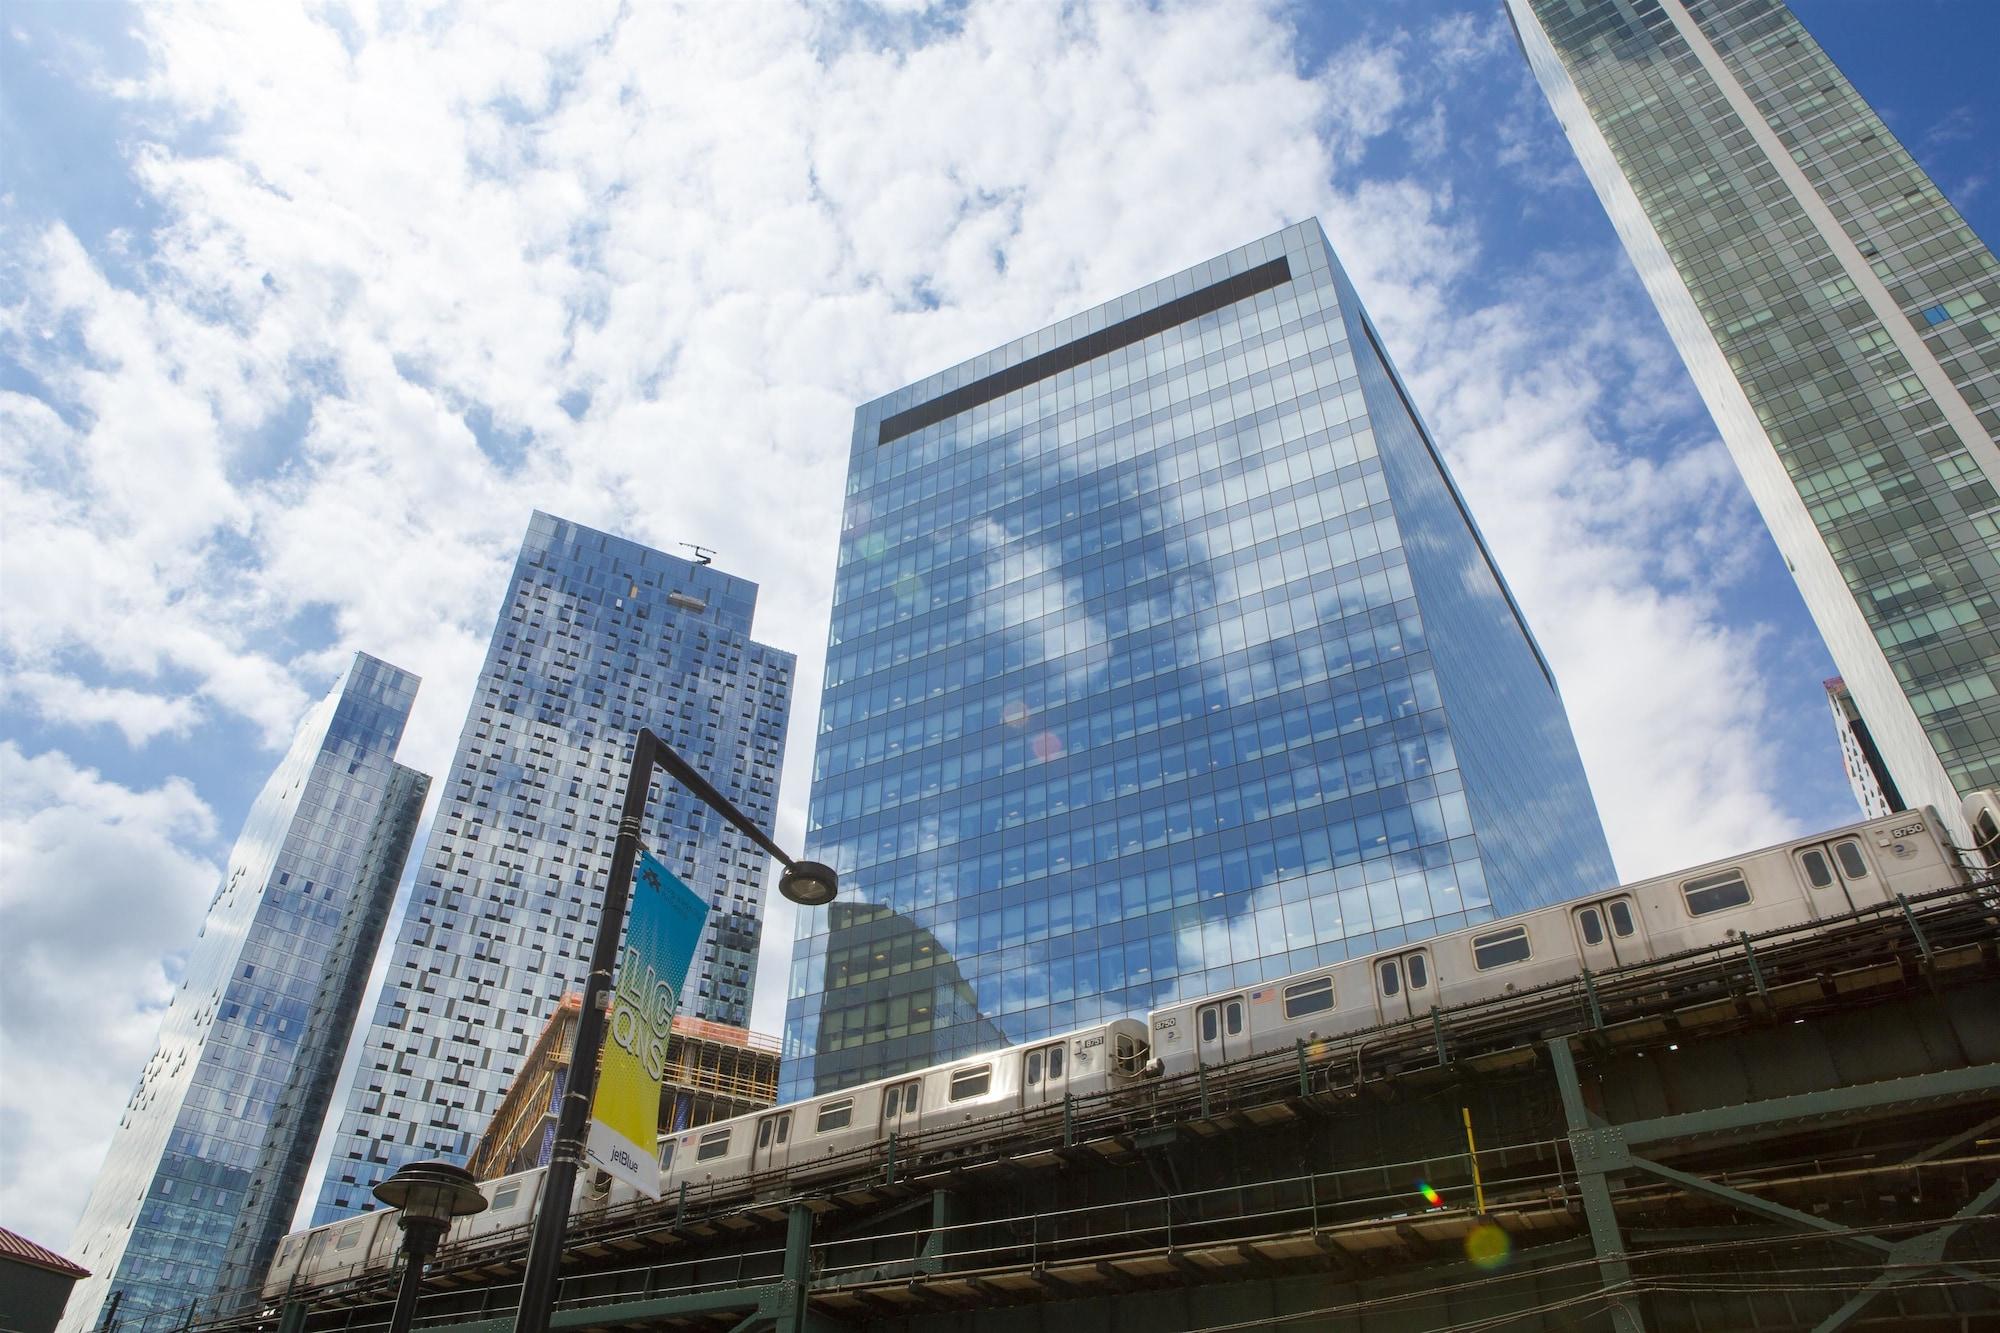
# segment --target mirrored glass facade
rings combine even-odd
[[[414,882],[315,1207],[314,1224],[375,1207],[371,1186],[414,1157],[466,1161],[564,991],[582,989],[637,732],[649,726],[768,831],[772,822],[795,657],[749,639],[758,587],[721,570],[536,512],[516,564]],[[749,1012],[768,856],[683,790],[660,774],[643,824],[643,844],[711,902],[711,915],[681,1003],[692,1016],[742,1026]]]
[[[1794,575],[1901,798],[1958,824],[1958,795],[2000,783],[2000,401],[2000,264],[1784,4],[1769,0],[1506,0],[1526,54],[1664,320]]]
[[[73,1290],[62,1328],[91,1329],[110,1291],[123,1292],[118,1322],[125,1330],[176,1328],[194,1300],[211,1314],[235,1295],[246,1273],[260,1277],[292,1218],[366,981],[422,811],[429,779],[393,761],[419,683],[416,676],[361,653],[345,675],[304,720],[287,755],[254,802],[163,1021],[159,1046],[140,1077],[84,1211],[71,1250],[93,1274]]]
[[[1615,874],[1554,682],[1316,223],[1300,224],[862,406],[856,416],[809,816],[807,853],[841,869],[846,910],[803,916],[788,997],[781,1095],[793,1098],[1358,955],[1612,883]]]

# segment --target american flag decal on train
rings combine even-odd
[[[1266,987],[1254,990],[1250,994],[1251,1003],[1261,1003],[1270,1001],[1275,995],[1276,987]]]

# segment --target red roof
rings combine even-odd
[[[79,1279],[90,1276],[89,1270],[82,1268],[69,1260],[7,1229],[0,1227],[0,1259],[6,1259],[45,1269],[66,1276]]]

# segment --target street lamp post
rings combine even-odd
[[[584,1160],[586,1134],[613,985],[613,977],[653,770],[658,766],[781,864],[780,893],[802,906],[823,906],[837,897],[837,873],[827,864],[796,860],[784,852],[737,807],[650,729],[642,729],[637,737],[579,1015],[555,1140],[524,1270],[514,1333],[548,1333],[575,1180]]]
[[[373,1188],[374,1196],[386,1205],[399,1210],[399,1224],[404,1234],[405,1267],[398,1289],[388,1333],[409,1333],[422,1283],[424,1266],[455,1218],[478,1213],[489,1206],[469,1170],[443,1162],[411,1162]]]

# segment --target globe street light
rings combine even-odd
[[[372,1188],[376,1199],[399,1212],[399,1225],[404,1234],[405,1264],[388,1333],[409,1333],[422,1283],[424,1266],[455,1218],[484,1211],[489,1204],[477,1188],[473,1175],[463,1168],[443,1162],[411,1162]]]

